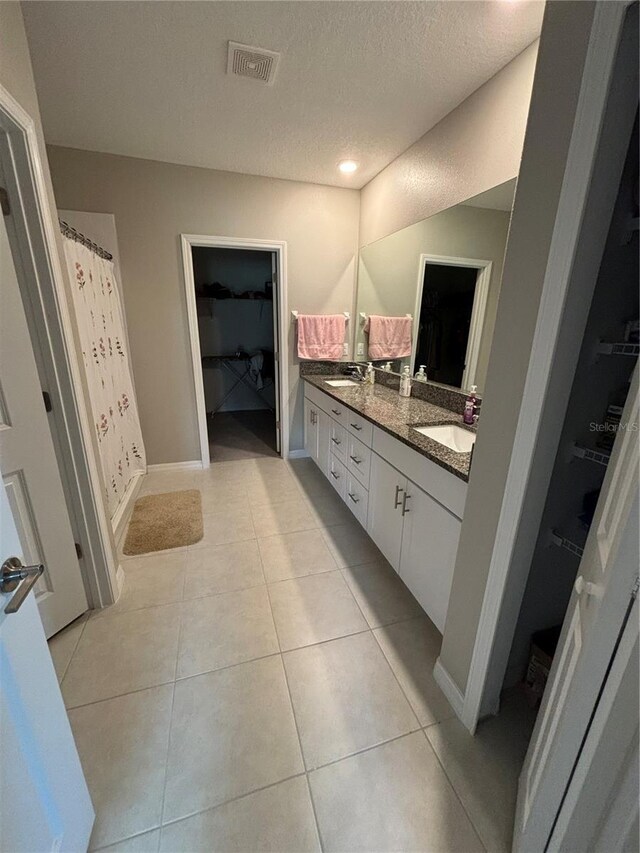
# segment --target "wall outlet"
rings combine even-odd
[[[357,345],[357,355],[359,356],[363,356],[364,354],[364,344],[360,341]]]
[[[346,341],[343,345],[343,352],[344,356],[348,357],[349,355],[349,345]]]

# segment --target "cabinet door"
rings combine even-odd
[[[317,464],[326,476],[329,476],[329,466],[331,442],[331,432],[332,420],[327,413],[318,408]]]
[[[401,577],[440,632],[443,632],[447,610],[461,525],[458,519],[409,480],[404,501],[404,518],[400,570]]]
[[[395,570],[399,571],[403,520],[401,510],[404,493],[407,483],[406,478],[376,454],[372,454],[369,488],[369,498],[367,524],[367,531],[371,537]]]
[[[311,458],[317,463],[318,461],[318,434],[319,430],[318,421],[318,410],[310,400],[305,397],[304,402],[304,433],[305,449]]]

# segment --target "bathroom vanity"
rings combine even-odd
[[[415,428],[450,426],[441,436],[454,443],[456,430],[464,430],[465,436],[475,439],[475,432],[463,427],[461,415],[415,398],[400,398],[395,389],[378,384],[372,386],[325,375],[305,375],[305,449],[315,462],[413,594],[439,630],[443,632],[466,496],[471,452],[459,452]]]

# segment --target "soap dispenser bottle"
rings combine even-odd
[[[411,393],[412,381],[410,373],[410,366],[404,366],[400,381],[399,394],[402,397],[410,397]]]
[[[372,361],[368,363],[365,374],[365,380],[367,384],[371,385],[375,385],[375,372]]]
[[[418,381],[426,383],[427,381],[426,365],[420,365],[419,369],[416,373],[414,379]]]
[[[476,400],[477,385],[472,385],[468,397],[466,398],[463,415],[463,422],[468,425],[473,425],[475,421],[476,405],[477,405]]]

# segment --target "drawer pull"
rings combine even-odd
[[[341,440],[338,439],[334,437],[332,437],[331,440],[334,444],[339,445],[341,444]]]
[[[412,497],[405,492],[402,503],[402,516],[406,515],[410,510],[406,505],[407,501]]]
[[[362,462],[362,460],[355,456],[354,455],[350,455],[350,458],[355,464],[360,465]]]
[[[339,474],[332,470],[330,471],[332,477],[337,480],[340,476]]]
[[[395,509],[399,508],[402,502],[402,501],[399,497],[400,493],[404,491],[400,486],[396,485],[396,489],[394,505],[394,509]]]
[[[332,409],[331,411],[337,416],[340,416],[341,414],[341,410]]]
[[[355,503],[358,503],[360,499],[352,493],[349,493],[348,495],[351,500]]]
[[[361,431],[362,429],[362,427],[356,424],[352,423],[351,422],[350,426],[357,431]]]

